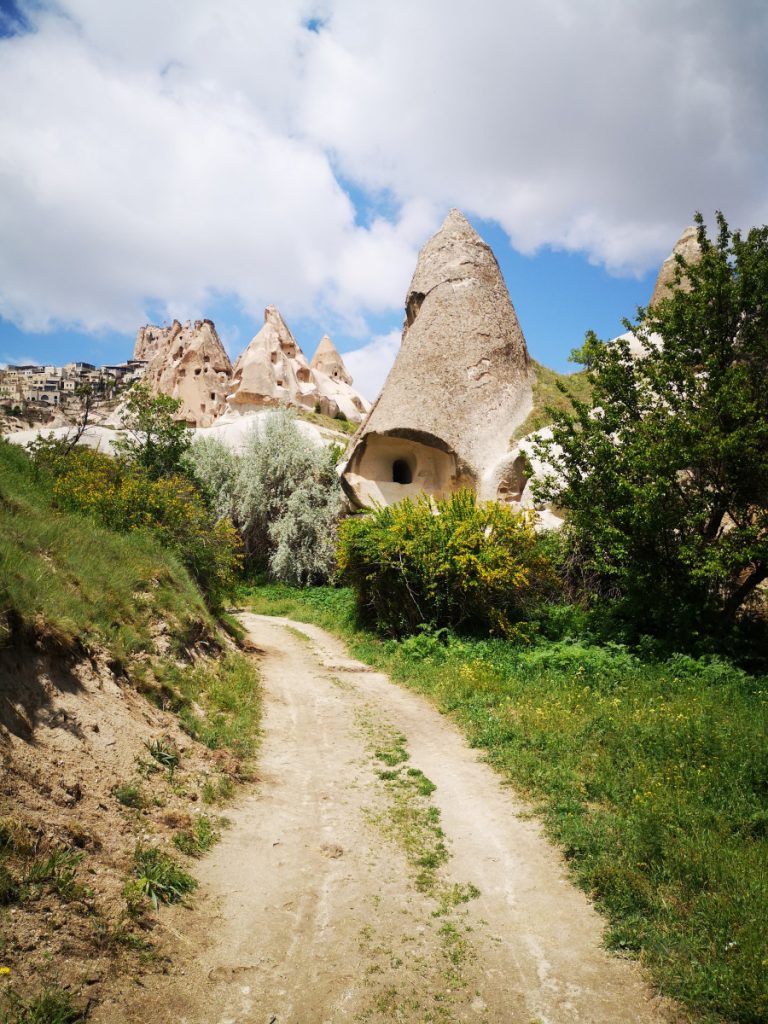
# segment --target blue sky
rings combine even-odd
[[[593,329],[606,339],[622,332],[621,318],[634,316],[636,306],[648,303],[656,273],[652,270],[639,277],[615,277],[578,254],[545,250],[533,256],[524,256],[514,250],[499,226],[473,218],[474,226],[493,249],[500,264],[532,356],[539,361],[564,373],[577,369],[568,359],[571,350],[582,342],[586,330]],[[45,332],[26,332],[4,318],[0,322],[0,362],[36,361],[60,364],[74,358],[96,363],[121,361],[132,356],[135,334],[110,331],[87,332],[57,327]],[[219,298],[208,303],[204,314],[214,321],[233,359],[262,325],[240,309],[237,300]],[[292,319],[288,310],[284,311],[293,332],[309,359],[326,328],[323,321],[306,316]],[[370,334],[383,335],[401,328],[404,313],[400,310],[369,318]],[[362,338],[334,332],[334,342],[342,353],[360,347]]]
[[[454,205],[463,210],[497,255],[533,357],[561,371],[588,328],[611,338],[649,297],[657,268],[698,208],[711,223],[716,208],[742,229],[768,221],[768,5],[759,0],[730,5],[714,0],[584,0],[575,6],[556,0],[478,0],[471,6],[457,0],[285,0],[281,3],[195,0],[0,0],[0,349],[0,361],[113,361],[130,356],[136,329],[144,323],[211,317],[232,356],[259,330],[265,305],[277,304],[308,356],[323,333],[332,335],[364,393],[373,398],[396,352],[405,294],[419,249]]]

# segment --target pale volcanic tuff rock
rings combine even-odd
[[[368,403],[352,389],[350,377],[338,352],[327,337],[321,342],[311,367],[276,306],[269,306],[265,311],[265,323],[238,359],[234,368],[232,390],[227,404],[231,413],[244,414],[269,406],[287,404],[313,410],[317,404],[324,414],[334,416],[341,411],[351,420],[360,421],[369,408]]]
[[[310,364],[311,369],[321,372],[332,379],[351,385],[352,379],[347,370],[340,355],[329,337],[325,335],[321,340]]]
[[[356,438],[342,474],[342,484],[354,505],[386,504],[423,492],[441,497],[462,487],[471,487],[482,497],[518,501],[525,481],[518,479],[520,466],[511,467],[508,440],[531,409],[530,361],[524,338],[498,264],[491,250],[457,209],[451,211],[440,229],[421,250],[406,301],[406,316],[400,350],[381,394]]]
[[[209,320],[181,323],[175,319],[169,328],[148,325],[139,329],[133,358],[148,361],[144,377],[155,394],[167,394],[182,401],[179,416],[194,426],[209,426],[224,409],[231,382],[232,366],[217,334],[214,324]]]
[[[675,274],[677,267],[676,254],[682,256],[689,264],[697,262],[700,258],[701,252],[697,237],[697,230],[695,226],[689,226],[684,231],[676,243],[670,255],[664,260],[658,274],[650,301],[650,306],[655,304],[670,294],[675,285]],[[684,275],[679,286],[684,290],[689,290],[690,286]]]

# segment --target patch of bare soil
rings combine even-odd
[[[242,800],[232,815],[233,827],[201,867],[201,895],[194,910],[164,910],[165,927],[179,935],[171,970],[93,1014],[94,1022],[180,1021],[186,1024],[319,1024],[323,1022],[519,1022],[523,1024],[656,1024],[673,1019],[671,1009],[646,985],[637,964],[611,956],[601,946],[602,922],[583,894],[567,880],[563,862],[510,791],[434,707],[347,656],[342,644],[317,628],[244,613],[241,618],[262,653],[265,713],[259,793]]]
[[[192,825],[200,813],[212,813],[202,806],[201,789],[214,774],[233,767],[182,733],[174,716],[154,706],[101,658],[79,660],[27,646],[0,648],[0,967],[0,1018],[5,987],[10,986],[22,997],[52,986],[68,989],[79,1009],[94,1006],[127,977],[167,969],[155,919],[137,907],[131,915],[122,890],[132,873],[135,843],[167,848],[188,870],[193,861],[175,852],[170,836]],[[150,749],[179,760],[170,770],[153,756]]]

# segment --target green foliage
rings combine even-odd
[[[143,808],[147,803],[140,787],[131,783],[124,783],[116,786],[113,791],[115,797],[122,805],[130,808],[139,810]]]
[[[199,857],[213,847],[220,838],[221,834],[215,826],[213,821],[205,815],[201,815],[196,819],[193,827],[177,833],[173,836],[173,844],[185,855],[193,857]]]
[[[241,456],[233,454],[220,442],[210,439],[195,442],[185,460],[195,478],[206,491],[218,516],[231,516],[242,536],[250,568],[268,569],[274,578],[301,585],[322,582],[329,578],[335,566],[336,523],[340,510],[340,491],[335,470],[336,453],[333,448],[315,446],[301,434],[292,415],[281,412],[255,427],[248,436]]]
[[[85,894],[85,890],[77,881],[77,868],[83,856],[82,852],[70,849],[60,848],[52,851],[46,856],[37,856],[30,863],[22,880],[23,886],[30,895],[39,895],[45,891],[53,892],[65,900],[74,900],[82,898]]]
[[[378,641],[352,629],[344,613],[336,624],[352,641],[352,653],[426,695],[461,725],[473,745],[486,752],[492,764],[534,803],[553,837],[562,845],[576,878],[610,920],[609,943],[618,950],[639,951],[660,987],[713,1024],[726,1020],[752,1024],[768,1018],[765,928],[768,911],[765,865],[768,861],[768,747],[768,676],[750,676],[722,659],[679,655],[648,663],[622,646],[565,640],[517,646],[501,640],[458,639],[445,633],[434,642]],[[333,608],[347,609],[351,594],[340,590],[332,600],[313,600],[313,592],[270,587],[254,591],[253,608],[329,625]]]
[[[343,578],[354,587],[362,620],[395,637],[417,631],[419,627],[486,630],[509,636],[521,633],[515,625],[526,617],[551,583],[550,564],[536,540],[531,515],[515,512],[495,502],[479,503],[472,492],[464,491],[436,502],[425,496],[346,520],[340,527],[339,566]]]
[[[199,592],[174,555],[145,533],[119,535],[79,515],[53,510],[51,488],[47,474],[37,475],[25,451],[0,440],[0,644],[7,641],[13,628],[47,635],[63,646],[95,642],[106,645],[116,659],[122,660],[151,645],[149,623],[161,616],[169,622],[172,633],[209,627],[211,622]]]
[[[768,227],[750,230],[746,238],[730,230],[720,213],[718,240],[709,241],[701,217],[697,216],[701,261],[688,264],[678,256],[677,279],[688,283],[640,315],[637,325],[627,323],[646,350],[643,358],[633,358],[626,339],[605,345],[590,333],[577,358],[587,366],[596,410],[576,402],[576,414],[559,413],[551,442],[541,443],[539,453],[553,465],[556,473],[539,492],[567,510],[572,563],[580,577],[599,593],[621,597],[641,632],[677,629],[679,636],[703,628],[727,631],[746,602],[759,600],[757,586],[768,577],[768,273]]]
[[[234,784],[229,776],[222,774],[216,774],[206,779],[203,785],[201,792],[203,802],[207,804],[215,804],[224,803],[232,797],[234,790]]]
[[[169,769],[174,769],[179,766],[180,758],[177,748],[171,741],[166,738],[158,738],[151,741],[145,741],[145,746],[151,757],[164,768]]]
[[[164,699],[179,716],[182,726],[188,734],[211,749],[229,748],[237,757],[248,759],[255,754],[258,744],[261,713],[261,695],[258,672],[254,660],[238,653],[230,653],[213,661],[199,661],[193,668],[169,662],[157,667],[157,673],[163,687]]]
[[[561,374],[542,365],[535,360],[531,360],[533,375],[532,409],[526,418],[513,433],[513,441],[551,424],[554,412],[573,412],[571,396],[578,401],[591,405],[592,389],[587,373],[583,371],[567,374]]]
[[[218,519],[209,512],[204,501],[192,483],[184,476],[165,476],[154,479],[141,469],[84,448],[75,448],[62,457],[53,458],[46,452],[46,466],[54,472],[53,498],[58,508],[87,515],[116,532],[150,531],[166,546],[176,551],[203,590],[216,604],[231,588],[240,565],[240,546],[236,531],[227,519]]]
[[[8,1011],[4,1012],[2,1018],[3,1024],[74,1024],[85,1020],[85,1014],[76,1008],[69,993],[59,988],[52,988],[25,1000],[12,990],[7,992]]]
[[[128,392],[125,409],[121,419],[124,436],[115,443],[115,448],[128,462],[140,466],[151,480],[178,474],[182,458],[190,445],[191,440],[185,423],[177,418],[182,402],[164,394],[153,395],[149,384],[137,381]]]
[[[171,856],[157,848],[137,844],[134,854],[134,872],[136,880],[136,889],[151,901],[155,910],[159,903],[171,904],[179,902],[196,888],[198,883],[192,876],[185,872]]]

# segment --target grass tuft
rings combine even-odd
[[[156,911],[160,903],[170,904],[180,902],[190,893],[195,890],[198,884],[194,878],[183,870],[177,862],[168,854],[154,847],[145,847],[139,842],[134,853],[134,873],[136,881],[129,884],[129,896],[140,893],[149,899]]]
[[[76,1008],[69,993],[60,988],[53,988],[24,1000],[11,989],[7,994],[8,1009],[3,1015],[1,1024],[74,1024],[85,1020],[85,1014]]]

